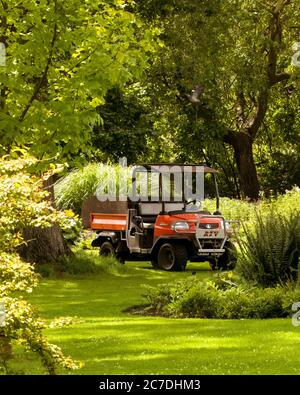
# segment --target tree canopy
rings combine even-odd
[[[59,157],[74,164],[93,158],[116,161],[119,156],[127,156],[130,163],[141,161],[159,161],[207,162],[223,170],[222,189],[226,195],[258,198],[260,192],[281,192],[299,183],[299,118],[297,114],[299,106],[299,68],[297,62],[295,43],[299,40],[299,8],[296,0],[231,0],[223,3],[218,0],[146,0],[137,2],[118,0],[54,1],[50,3],[46,0],[0,2],[0,41],[6,46],[6,67],[0,67],[0,138],[3,153],[9,152],[14,146],[25,147],[39,158]],[[196,85],[202,86],[199,101],[191,102],[188,97]]]
[[[93,149],[88,143],[93,125],[101,123],[101,119],[96,110],[99,105],[103,104],[107,90],[116,86],[122,86],[127,82],[140,77],[142,72],[147,65],[147,53],[152,52],[153,31],[144,27],[135,15],[127,10],[126,1],[120,0],[102,1],[84,0],[55,0],[51,2],[45,0],[9,1],[3,0],[0,4],[0,41],[6,46],[6,67],[0,67],[0,138],[2,150],[7,153],[13,146],[22,146],[28,148],[37,158],[54,157],[62,157],[67,160],[81,154],[89,155]]]

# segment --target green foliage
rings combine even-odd
[[[276,2],[253,0],[241,0],[222,2],[218,0],[201,1],[201,7],[198,0],[176,0],[168,1],[149,0],[138,3],[137,8],[144,19],[162,27],[163,31],[161,38],[164,44],[154,58],[145,86],[146,96],[150,97],[150,103],[148,115],[153,117],[154,137],[152,141],[156,149],[150,153],[156,155],[156,160],[170,161],[174,159],[189,162],[198,162],[207,160],[222,171],[221,178],[221,190],[228,196],[239,197],[238,167],[232,144],[227,146],[228,140],[223,138],[229,131],[238,132],[253,121],[256,112],[259,94],[268,90],[268,99],[262,101],[269,111],[259,111],[264,120],[255,136],[253,151],[259,179],[264,191],[270,194],[272,190],[279,194],[300,184],[299,159],[299,117],[297,116],[299,107],[299,68],[291,67],[292,44],[298,39],[292,26],[297,25],[300,15],[295,1],[284,2],[280,1]],[[269,53],[271,49],[275,52],[274,63],[270,62],[276,74],[284,78],[270,89],[268,82]],[[199,103],[190,104],[185,96],[197,83],[205,87]],[[278,26],[273,26],[274,14],[278,15]]]
[[[58,263],[57,270],[59,274],[81,275],[88,274],[102,274],[106,273],[119,275],[118,274],[126,273],[126,266],[120,264],[117,260],[112,257],[103,257],[99,256],[99,250],[91,252],[78,251],[74,256],[66,257],[62,258]]]
[[[292,312],[292,304],[300,299],[300,291],[280,287],[263,289],[259,288],[250,288],[245,285],[239,285],[230,280],[217,278],[215,281],[203,282],[196,279],[187,279],[171,284],[164,284],[159,287],[148,287],[145,297],[150,306],[145,309],[145,313],[152,311],[159,315],[163,315],[175,317],[216,318],[225,319],[262,318],[289,317]]]
[[[296,187],[289,191],[285,191],[285,193],[274,197],[264,198],[255,203],[247,201],[247,200],[231,199],[227,197],[221,197],[220,202],[220,210],[226,219],[240,220],[244,223],[255,220],[257,211],[263,216],[269,216],[273,210],[287,217],[300,207],[300,189]],[[212,199],[205,199],[204,204],[205,208],[212,212],[215,210],[215,201]]]
[[[83,229],[80,233],[79,237],[76,241],[75,244],[75,248],[72,249],[76,252],[84,250],[95,250],[95,247],[92,247],[92,242],[95,238],[95,234],[94,231]]]
[[[4,306],[5,312],[5,320],[0,329],[0,353],[5,354],[0,363],[0,369],[7,373],[10,371],[8,361],[11,357],[11,340],[16,340],[27,350],[33,351],[40,360],[46,371],[50,374],[56,374],[61,368],[72,369],[77,369],[81,365],[76,363],[69,357],[65,357],[59,347],[48,342],[42,333],[46,325],[39,317],[36,310],[23,298],[23,294],[30,293],[37,284],[38,277],[31,265],[22,261],[15,251],[20,244],[25,242],[22,238],[22,230],[28,226],[45,226],[53,224],[58,218],[55,211],[50,206],[49,201],[45,200],[46,193],[42,188],[42,180],[28,174],[28,167],[36,162],[32,159],[12,161],[6,159],[0,159],[0,199],[2,203],[0,207],[0,301]]]
[[[55,186],[55,193],[56,203],[59,209],[63,209],[64,210],[69,209],[73,210],[77,213],[79,213],[81,209],[82,202],[89,197],[95,194],[98,185],[101,178],[101,168],[97,163],[92,163],[80,169],[72,170],[69,174],[58,181]]]
[[[71,244],[74,244],[78,239],[83,229],[82,221],[81,220],[78,215],[77,215],[71,210],[66,210],[62,212],[59,212],[59,223],[64,239]]]
[[[4,203],[0,205],[0,250],[5,251],[13,251],[19,246],[22,241],[22,228],[29,226],[46,226],[53,222],[55,216],[54,212],[45,199],[47,193],[40,188],[40,183],[25,170],[35,162],[31,159],[25,160],[6,160],[0,159],[0,201]]]
[[[223,215],[228,219],[248,221],[252,217],[256,207],[258,203],[251,203],[245,200],[231,199],[223,196],[220,200],[220,210]],[[215,201],[212,199],[205,199],[204,204],[205,207],[208,211],[213,212],[215,211]]]
[[[53,264],[54,263],[48,264],[49,263],[45,263],[41,264],[35,265],[35,272],[39,274],[41,277],[46,278],[52,277],[55,273],[55,268]]]
[[[118,165],[92,163],[80,169],[74,169],[69,174],[58,181],[55,186],[55,191],[56,203],[58,208],[64,210],[70,209],[79,214],[81,210],[82,203],[89,197],[95,195],[98,187],[110,180],[112,181],[114,177],[118,179],[122,173],[129,182],[127,170]],[[118,182],[116,182],[116,192],[118,192]]]
[[[126,157],[129,164],[147,161],[151,147],[150,141],[153,134],[152,120],[147,118],[147,114],[149,107],[149,99],[145,95],[140,83],[137,83],[128,85],[122,93],[119,89],[111,89],[107,94],[105,98],[106,103],[99,107],[98,111],[104,122],[95,126],[93,130],[92,145],[99,150],[98,156],[104,161],[110,160],[116,163],[121,157]]]
[[[81,321],[70,326],[47,330],[47,335],[51,342],[60,342],[61,347],[84,361],[85,365],[79,372],[84,375],[135,374],[188,374],[222,374],[300,374],[300,358],[295,348],[299,341],[299,327],[293,327],[290,318],[265,320],[257,319],[246,320],[196,319],[170,319],[156,315],[144,317],[135,314],[123,313],[130,306],[140,304],[143,291],[141,284],[156,285],[193,277],[190,271],[196,271],[196,277],[205,281],[214,276],[205,263],[193,263],[186,272],[169,272],[153,270],[148,262],[126,262],[128,272],[125,276],[97,275],[81,277],[45,279],[30,296],[30,301],[40,308],[50,324],[57,317],[77,317]],[[20,352],[17,358],[11,361],[14,369],[29,371],[33,374],[41,374],[38,363],[29,355]],[[295,296],[290,301],[289,306],[300,298]],[[70,373],[76,375],[77,371]]]
[[[279,283],[284,283],[297,280],[298,266],[300,247],[300,212],[296,210],[287,216],[276,211],[270,210],[267,215],[263,216],[257,211],[255,221],[250,225],[244,227],[244,236],[238,238],[240,250],[240,270],[245,279],[249,281],[265,287],[273,286]]]
[[[74,154],[91,155],[90,137],[93,127],[102,121],[96,108],[104,103],[106,92],[116,86],[122,86],[140,76],[148,64],[148,54],[152,53],[156,45],[156,33],[144,26],[133,13],[127,11],[127,1],[119,0],[104,0],[96,2],[91,0],[55,0],[51,2],[34,0],[20,3],[16,0],[5,1],[0,2],[0,36],[7,49],[7,58],[6,67],[0,67],[0,87],[2,93],[0,99],[0,134],[2,147],[9,151],[13,145],[28,147],[33,155],[39,158],[51,158],[60,156],[67,160],[74,159]],[[82,161],[82,155],[76,159]]]

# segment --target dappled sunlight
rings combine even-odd
[[[114,361],[112,362],[119,361],[125,361],[123,360],[130,361],[143,361],[148,360],[161,359],[166,358],[166,354],[156,354],[143,353],[139,354],[127,354],[126,357],[122,356],[107,357],[99,358],[94,358],[93,361],[96,362],[100,362]]]
[[[86,362],[80,373],[85,374],[97,373],[102,374],[177,374],[276,373],[300,373],[300,359],[289,356],[295,353],[295,346],[299,346],[300,334],[298,328],[292,327],[290,319],[246,320],[231,320],[186,318],[182,319],[133,315],[121,312],[126,308],[143,302],[144,285],[157,285],[192,275],[191,272],[179,273],[170,273],[154,270],[144,262],[130,262],[128,269],[128,277],[118,277],[108,274],[88,276],[81,278],[43,280],[41,284],[30,297],[39,306],[41,314],[50,322],[54,317],[65,316],[77,317],[79,321],[65,327],[48,329],[45,332],[51,341],[61,346],[65,353]],[[204,269],[205,264],[200,264],[196,275],[207,280],[213,273]],[[193,263],[190,270],[194,270]]]

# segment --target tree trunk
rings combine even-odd
[[[251,200],[257,200],[259,197],[259,185],[256,168],[254,161],[253,154],[253,142],[251,137],[246,133],[241,132],[236,134],[234,141],[232,143],[234,150],[234,154],[237,165],[239,175],[240,187],[242,198],[248,198]]]
[[[71,254],[71,251],[63,237],[60,229],[58,225],[54,225],[46,228],[37,227],[33,228],[26,228],[23,233],[24,240],[26,241],[26,244],[21,247],[19,252],[23,259],[29,262],[36,263],[52,263],[57,262],[58,258],[62,256],[66,256]]]
[[[63,237],[61,230],[57,224],[46,228],[34,227],[26,228],[23,233],[23,236],[26,243],[21,246],[19,250],[19,253],[24,260],[34,263],[52,263],[57,262],[58,258],[73,254]],[[50,193],[48,198],[52,206],[54,206],[54,192],[53,183],[55,182],[53,175],[44,182],[44,188]]]

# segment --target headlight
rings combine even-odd
[[[229,236],[233,235],[233,230],[230,223],[226,221],[225,222],[225,231],[228,236]]]
[[[225,221],[225,229],[227,230],[231,230],[231,227],[229,222]]]
[[[177,222],[172,225],[172,229],[173,229],[178,232],[179,231],[188,231],[189,229],[189,224],[187,222],[183,221],[179,221]]]

